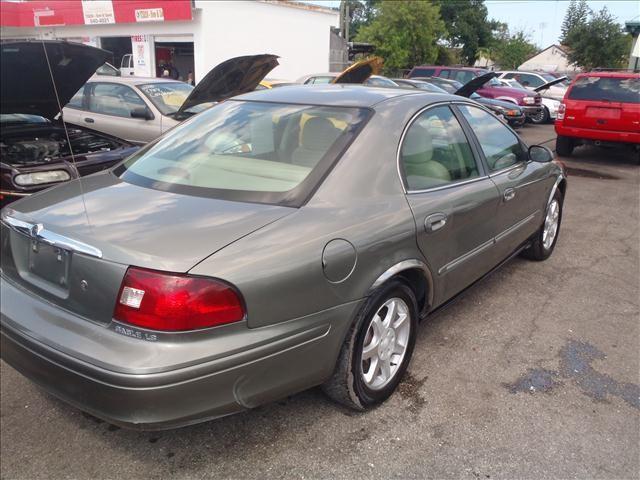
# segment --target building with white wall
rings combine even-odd
[[[134,73],[141,76],[158,76],[160,62],[169,55],[184,79],[192,68],[197,82],[213,67],[228,58],[243,55],[268,53],[280,56],[280,64],[268,77],[282,79],[295,79],[307,73],[329,70],[331,28],[339,26],[339,12],[334,9],[287,0],[222,1],[192,0],[34,0],[27,2],[0,1],[0,38],[4,41],[15,39],[65,39],[87,43],[113,51],[117,65],[124,54],[133,53]]]
[[[518,67],[518,70],[525,71],[532,71],[537,70],[550,72],[567,73],[575,73],[580,69],[569,62],[565,46],[555,45],[550,46],[528,59]]]

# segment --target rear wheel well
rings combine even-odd
[[[416,267],[399,272],[394,278],[399,278],[405,281],[407,284],[413,291],[417,300],[418,312],[422,313],[428,305],[426,305],[428,301],[428,291],[430,287],[422,271]]]
[[[559,184],[558,187],[558,188],[562,194],[563,199],[564,199],[566,191],[567,185],[567,183],[565,179],[562,179]]]

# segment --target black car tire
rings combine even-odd
[[[563,197],[561,191],[557,188],[545,212],[545,221],[548,212],[553,200],[557,201],[559,208],[557,223],[557,229],[553,241],[549,247],[545,249],[544,242],[544,236],[545,222],[532,238],[531,246],[523,251],[522,254],[525,258],[536,261],[543,261],[550,257],[554,249],[559,237],[563,210]]]
[[[574,139],[570,137],[557,136],[556,143],[556,147],[555,149],[557,154],[561,156],[569,156],[572,154],[575,144]]]
[[[418,311],[416,299],[414,292],[404,281],[397,279],[392,279],[381,287],[368,298],[358,314],[345,339],[332,377],[322,385],[323,391],[333,400],[355,410],[365,410],[383,402],[394,392],[401,380],[410,361],[415,343],[418,324]],[[370,389],[366,384],[361,373],[362,353],[365,337],[375,314],[389,299],[398,298],[404,301],[409,311],[410,332],[404,356],[398,368],[388,384],[377,390]]]
[[[545,124],[549,121],[550,115],[550,114],[546,106],[543,106],[541,111],[538,115],[532,116],[530,118],[533,124],[539,125],[540,124]]]

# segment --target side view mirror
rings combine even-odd
[[[529,160],[540,163],[547,163],[553,160],[554,156],[551,150],[546,147],[539,145],[531,145],[528,150]]]
[[[133,109],[132,109],[130,113],[130,117],[133,118],[148,120],[152,120],[154,117],[152,112],[146,107],[137,107]]]

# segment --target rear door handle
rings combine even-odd
[[[508,188],[504,191],[503,196],[504,200],[507,201],[511,200],[515,197],[516,193],[515,189],[511,188]]]
[[[84,120],[87,123],[94,123],[95,121],[94,119],[89,117],[85,117]]]
[[[447,218],[446,214],[442,213],[436,213],[428,216],[425,220],[425,230],[428,234],[436,231],[440,229],[445,226]]]

